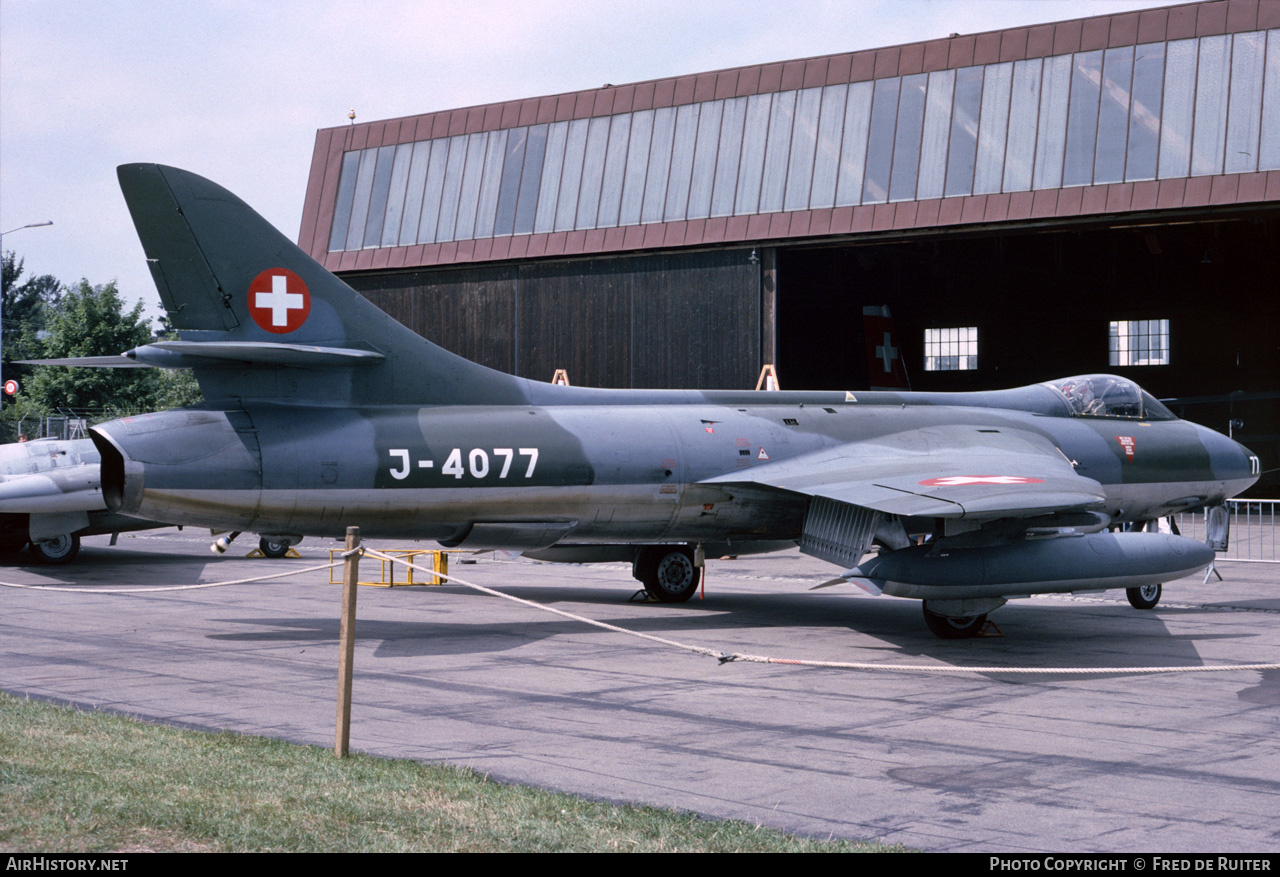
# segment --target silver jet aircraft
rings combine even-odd
[[[838,565],[845,579],[875,593],[921,599],[929,628],[945,638],[973,636],[989,613],[1014,596],[1124,587],[1137,607],[1154,606],[1162,583],[1205,568],[1215,556],[1207,544],[1137,526],[1176,512],[1219,504],[1257,481],[1259,460],[1236,441],[1177,418],[1148,393],[1124,378],[1093,374],[1003,391],[963,393],[616,390],[549,385],[500,373],[460,358],[416,335],[359,296],[228,191],[192,173],[151,163],[121,166],[120,182],[165,308],[181,337],[129,350],[120,364],[193,369],[207,402],[199,407],[125,418],[92,428],[102,459],[102,489],[110,510],[155,520],[280,535],[337,537],[351,524],[370,537],[422,538],[461,548],[521,550],[534,557],[577,562],[627,559],[647,591],[660,602],[686,601],[699,584],[701,558],[793,547]]]
[[[115,538],[119,533],[165,527],[164,523],[125,516],[108,510],[101,489],[100,453],[89,438],[64,440],[50,438],[0,445],[0,556],[15,554],[27,545],[34,560],[41,564],[62,565],[71,563],[79,553],[82,536],[110,534]],[[291,545],[296,544],[301,538],[262,536],[257,549],[266,557],[285,558]],[[210,546],[216,555],[225,552],[230,540],[223,538]]]
[[[73,561],[80,549],[80,536],[122,532],[161,526],[149,521],[142,521],[109,511],[103,500],[100,485],[99,453],[89,439],[38,439],[0,446],[0,554],[14,554],[29,544],[31,556],[38,563],[60,565]]]

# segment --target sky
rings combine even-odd
[[[25,260],[26,276],[50,273],[66,283],[117,281],[125,302],[143,300],[151,317],[159,314],[158,299],[113,170],[121,163],[144,161],[174,165],[206,176],[237,194],[296,241],[316,130],[346,123],[352,108],[361,122],[725,68],[807,57],[1171,4],[1166,0],[566,0],[358,0],[0,0],[0,231],[51,219],[55,225],[4,234],[3,246]]]

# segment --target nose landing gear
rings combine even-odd
[[[1126,589],[1126,596],[1130,604],[1136,609],[1145,610],[1154,609],[1158,604],[1162,595],[1162,584],[1155,584]]]

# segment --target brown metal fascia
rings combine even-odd
[[[327,176],[324,171],[328,156],[328,146],[333,132],[317,132],[304,200],[298,239],[299,246],[313,256],[317,249],[315,242],[317,225],[322,222],[320,204]],[[329,215],[332,222],[332,208]]]
[[[318,261],[327,264],[328,244],[332,225],[343,153],[351,147],[352,133],[349,128],[324,129],[318,130],[308,181],[298,242],[301,248]]]

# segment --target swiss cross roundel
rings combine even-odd
[[[309,290],[304,282],[296,273],[284,268],[272,268],[262,272],[250,283],[248,291],[248,310],[257,325],[269,332],[280,334],[295,331],[304,324],[309,314],[311,302]]]

